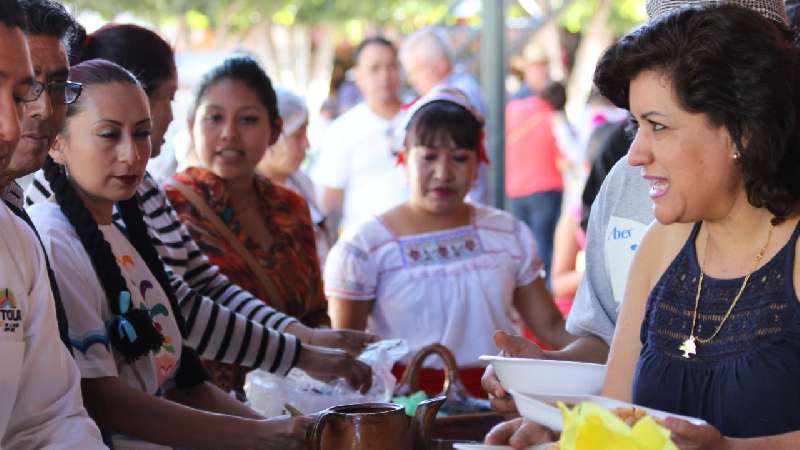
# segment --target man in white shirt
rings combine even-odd
[[[463,92],[473,106],[481,115],[486,116],[487,108],[482,96],[479,83],[470,73],[456,66],[454,53],[444,29],[437,27],[428,27],[419,30],[405,38],[400,49],[400,61],[409,83],[417,92],[420,96],[424,96],[434,88],[440,86],[453,87]],[[481,165],[479,172],[479,178],[468,195],[468,200],[482,204],[487,204],[489,199],[488,186],[488,171],[486,165]]]
[[[395,125],[402,107],[398,94],[400,76],[396,49],[392,43],[382,37],[368,38],[360,44],[355,53],[355,80],[364,100],[334,121],[326,132],[319,157],[312,172],[313,181],[322,189],[321,206],[328,213],[342,213],[341,228],[345,229],[374,215],[379,214],[406,200],[408,196],[408,190],[403,170],[396,165],[396,157],[392,151],[392,139]]]
[[[15,449],[57,448],[62,449],[104,449],[98,428],[89,418],[82,404],[78,370],[66,347],[60,343],[54,304],[42,250],[31,228],[12,213],[4,203],[0,201],[0,352],[3,360],[0,369],[0,448]],[[26,20],[17,0],[4,0],[0,5],[0,172],[7,168],[20,137],[20,119],[23,103],[33,101],[41,94],[34,83],[27,43],[24,33]]]
[[[24,210],[23,188],[14,180],[31,174],[41,168],[53,140],[63,125],[66,113],[66,104],[75,101],[81,93],[80,84],[68,82],[69,66],[65,45],[62,41],[76,29],[77,24],[63,5],[50,0],[21,0],[20,4],[27,21],[27,41],[34,73],[34,92],[37,96],[24,103],[20,140],[7,167],[0,171],[0,196],[12,212],[33,227],[32,223]],[[45,260],[55,303],[60,335],[67,348],[71,349],[67,329],[67,323],[60,295],[49,261]]]

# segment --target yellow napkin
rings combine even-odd
[[[557,404],[563,413],[564,425],[560,441],[560,450],[677,450],[676,445],[670,441],[670,431],[660,425],[650,416],[646,416],[638,421],[633,427],[628,426],[625,422],[612,412],[593,403],[585,402],[576,406],[571,410],[562,403]]]

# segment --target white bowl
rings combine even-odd
[[[587,395],[599,394],[604,382],[606,371],[606,365],[579,362],[492,356],[481,356],[480,359],[490,362],[505,391],[513,390],[527,394]]]

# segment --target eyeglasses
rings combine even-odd
[[[66,105],[74,103],[79,97],[82,91],[82,84],[74,82],[60,82],[52,81],[47,83],[43,83],[38,81],[34,81],[28,93],[23,98],[23,102],[32,102],[38,100],[42,93],[47,89],[51,102],[55,105]]]

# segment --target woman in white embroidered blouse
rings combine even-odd
[[[475,111],[461,92],[451,88],[434,90],[411,107],[401,130],[402,146],[401,159],[405,161],[411,196],[407,202],[352,230],[336,244],[329,255],[324,274],[325,289],[329,302],[329,314],[335,328],[368,329],[384,338],[402,338],[407,340],[412,352],[437,341],[454,351],[466,389],[475,395],[485,396],[479,384],[483,368],[478,356],[497,353],[491,337],[496,330],[519,333],[512,319],[515,310],[524,323],[539,337],[554,347],[560,348],[575,339],[565,331],[563,320],[546,287],[531,231],[522,223],[503,211],[466,203],[464,199],[477,175],[478,165],[486,160],[483,148],[482,117]],[[421,386],[430,393],[438,390],[440,374],[424,372]]]

